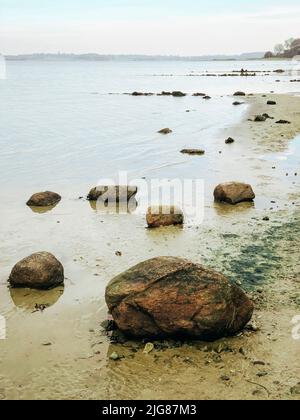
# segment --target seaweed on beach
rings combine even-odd
[[[284,278],[297,275],[300,271],[299,256],[297,245],[300,232],[300,216],[298,213],[293,220],[284,223],[279,226],[275,225],[270,226],[264,233],[258,232],[251,235],[245,238],[240,237],[237,241],[237,235],[224,235],[226,246],[224,246],[215,254],[213,263],[223,267],[224,274],[231,280],[240,282],[245,289],[251,290],[254,286],[258,286],[268,282],[277,281]],[[237,248],[237,243],[242,244]],[[235,252],[231,251],[235,249]]]

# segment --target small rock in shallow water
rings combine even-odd
[[[245,96],[247,95],[243,92],[240,91],[236,92],[235,92],[233,96]]]
[[[186,96],[186,94],[180,91],[173,91],[172,94],[173,97],[182,97]]]
[[[276,121],[276,124],[291,124],[291,122],[286,120],[280,120]]]
[[[236,182],[230,182],[226,183],[220,184],[214,189],[214,197],[216,201],[222,202],[226,202],[233,205],[237,204],[241,202],[250,202],[255,199],[255,195],[251,186],[248,184]]]
[[[64,269],[61,263],[51,254],[47,252],[39,252],[26,257],[15,265],[12,270],[8,281],[12,287],[26,287],[36,289],[49,289],[64,283]]]
[[[229,137],[229,138],[225,140],[225,144],[231,144],[235,142],[235,140],[233,138]]]
[[[153,206],[148,208],[146,217],[147,223],[149,228],[156,228],[165,226],[180,225],[184,224],[184,216],[182,211],[178,207],[172,206]]]
[[[60,202],[62,197],[58,194],[50,191],[46,191],[44,192],[40,192],[33,195],[31,197],[27,202],[27,206],[32,207],[47,207],[54,206]]]
[[[181,150],[182,155],[183,154],[196,155],[204,155],[205,153],[205,151],[201,149],[185,149]]]
[[[159,134],[165,134],[165,135],[169,134],[173,132],[170,128],[165,128],[158,131]]]
[[[100,199],[104,202],[112,203],[127,202],[136,195],[138,190],[136,186],[126,185],[113,185],[103,186],[99,185],[99,186],[92,188],[87,196],[87,200],[92,201],[96,201]]]

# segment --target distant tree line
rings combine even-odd
[[[277,44],[274,48],[274,52],[270,51],[266,52],[264,58],[292,58],[298,55],[300,55],[300,38],[296,39],[295,38],[291,38],[287,40],[282,44]]]

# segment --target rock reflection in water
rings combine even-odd
[[[11,297],[15,305],[16,306],[28,312],[32,312],[38,310],[43,310],[48,308],[56,304],[64,292],[64,288],[65,287],[61,286],[47,291],[42,291],[33,289],[23,288],[11,288],[10,291]]]
[[[44,214],[52,211],[58,204],[57,202],[57,204],[50,206],[42,207],[32,206],[28,206],[28,207],[33,213]]]
[[[89,201],[89,203],[92,209],[93,210],[100,213],[105,214],[130,214],[136,211],[137,207],[138,207],[138,203],[136,199],[131,199],[128,203],[126,202],[110,203],[104,202],[100,200],[96,201]]]
[[[233,216],[237,214],[237,213],[248,212],[254,209],[255,209],[255,203],[253,202],[245,202],[234,205],[226,203],[221,203],[215,202],[213,208],[215,212],[216,212],[218,216]]]

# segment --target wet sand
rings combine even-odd
[[[291,395],[290,388],[300,382],[299,341],[293,340],[291,319],[300,314],[299,265],[300,202],[299,163],[299,148],[292,149],[294,138],[300,131],[300,98],[286,95],[256,95],[244,99],[249,104],[239,125],[225,128],[220,134],[220,142],[213,158],[214,170],[206,179],[205,208],[205,221],[200,226],[188,220],[184,229],[170,228],[153,231],[146,230],[143,211],[125,215],[101,215],[85,201],[75,199],[75,192],[71,191],[67,200],[48,213],[38,214],[24,207],[26,191],[13,211],[10,207],[2,217],[11,222],[5,229],[11,240],[1,246],[2,262],[0,270],[0,311],[7,319],[8,339],[0,342],[0,398],[27,399],[76,399],[183,399],[299,399],[299,395]],[[238,336],[213,343],[156,343],[156,349],[146,356],[143,352],[144,343],[130,342],[113,345],[99,324],[108,317],[103,297],[105,286],[114,275],[141,261],[159,255],[171,255],[184,257],[213,267],[239,283],[252,295],[256,305],[254,321],[259,331],[245,331]],[[6,281],[11,267],[17,260],[44,245],[63,261],[66,271],[66,288],[47,292],[14,291],[7,288]],[[257,197],[254,205],[244,204],[235,207],[213,203],[211,192],[215,182],[236,179],[238,174],[253,184]],[[276,119],[254,124],[247,120],[265,111]],[[115,363],[107,357],[114,351],[125,357]],[[225,147],[224,140],[229,135],[237,140],[234,144]],[[277,119],[288,119],[292,124],[283,126],[276,124]],[[44,311],[34,311],[36,303],[48,306]],[[277,106],[266,106],[267,99],[277,100]],[[27,227],[18,228],[26,216]],[[116,250],[122,252],[121,258],[115,255]],[[265,215],[271,218],[268,222],[262,220]]]

